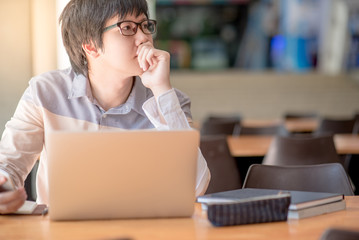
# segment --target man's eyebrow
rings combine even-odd
[[[138,22],[148,21],[147,20],[149,19],[146,17],[141,18]],[[136,22],[138,21],[133,21]],[[125,19],[125,21],[126,21],[126,20]],[[129,21],[130,21],[130,20],[129,19]]]
[[[128,15],[124,16],[126,17],[118,18],[118,22],[123,21],[131,21],[133,20],[129,20],[125,18],[129,16]],[[145,21],[149,19],[148,17],[144,16],[142,16],[144,17],[140,19],[139,22]]]

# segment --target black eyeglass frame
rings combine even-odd
[[[152,19],[148,19],[140,22],[136,22],[128,20],[118,22],[114,24],[104,28],[103,31],[104,32],[105,32],[113,28],[117,27],[119,28],[122,35],[127,36],[132,36],[136,34],[139,26],[140,28],[143,33],[148,35],[156,33],[157,27],[157,21]],[[127,35],[123,34],[122,30],[120,26],[120,25],[125,22],[128,22],[136,24],[136,26],[135,30],[132,35]],[[153,32],[147,33],[143,31],[142,24],[145,22],[152,22],[154,24],[155,28]]]

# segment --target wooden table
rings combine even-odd
[[[265,135],[244,135],[242,136],[228,136],[228,143],[232,156],[239,157],[252,156],[250,157],[264,156],[268,150],[271,143],[275,136],[269,135],[271,136]],[[338,154],[359,154],[359,135],[345,134],[337,134],[333,137]]]
[[[288,119],[284,122],[286,129],[290,132],[312,132],[316,130],[319,124],[319,121],[316,119],[308,118],[304,118],[302,119]]]
[[[202,211],[199,204],[196,204],[195,213],[192,218],[132,220],[85,221],[51,222],[47,216],[0,216],[0,239],[9,239],[13,240],[24,239],[34,239],[38,240],[45,239],[58,240],[70,239],[103,240],[128,239],[140,240],[143,239],[169,240],[184,239],[229,239],[244,239],[248,240],[255,239],[283,239],[318,240],[321,235],[327,228],[332,227],[349,229],[359,231],[359,196],[354,196],[350,197],[346,197],[347,206],[346,210],[331,213],[300,220],[290,220],[281,222],[256,224],[226,227],[213,227],[207,219],[205,212]]]
[[[316,130],[319,124],[319,123],[318,119],[312,118],[299,118],[297,119],[288,119],[284,120],[278,119],[244,119],[241,123],[242,126],[249,127],[263,127],[276,125],[283,124],[288,131],[291,132],[312,132]]]
[[[280,119],[244,119],[241,121],[241,125],[247,127],[264,127],[282,124],[284,124],[285,128],[290,132],[296,133],[297,132],[312,132],[316,130],[319,124],[319,123],[318,119],[308,118],[301,118],[299,119],[288,119],[284,120]],[[199,130],[201,129],[201,123],[197,121],[192,122],[192,127]]]

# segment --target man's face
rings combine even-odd
[[[103,50],[99,50],[100,55],[98,59],[100,64],[108,71],[114,70],[127,77],[140,75],[144,72],[140,67],[137,58],[137,50],[139,45],[143,43],[148,42],[153,43],[152,35],[143,33],[139,26],[135,35],[131,36],[124,36],[118,27],[114,27],[103,33]],[[143,14],[137,17],[132,15],[128,15],[119,21],[132,21],[138,23],[147,20],[146,16]],[[107,21],[105,27],[111,26],[112,24],[116,24],[119,20],[117,16]]]

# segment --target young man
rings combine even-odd
[[[47,133],[52,130],[99,130],[105,128],[138,129],[154,128],[161,129],[183,129],[190,128],[191,118],[189,98],[181,92],[172,88],[169,78],[170,72],[170,56],[167,52],[154,48],[152,35],[156,30],[156,22],[149,19],[146,0],[71,0],[65,8],[60,18],[64,45],[71,61],[71,68],[49,72],[33,78],[20,101],[12,119],[7,123],[0,145],[0,170],[6,171],[17,187],[16,191],[0,192],[0,213],[8,213],[16,211],[27,198],[23,186],[24,181],[36,161],[40,157],[37,179],[37,202],[48,204],[47,187],[47,167],[46,145]],[[208,186],[210,174],[204,159],[199,151],[196,195],[203,194]],[[6,178],[0,174],[0,186],[6,182]]]

